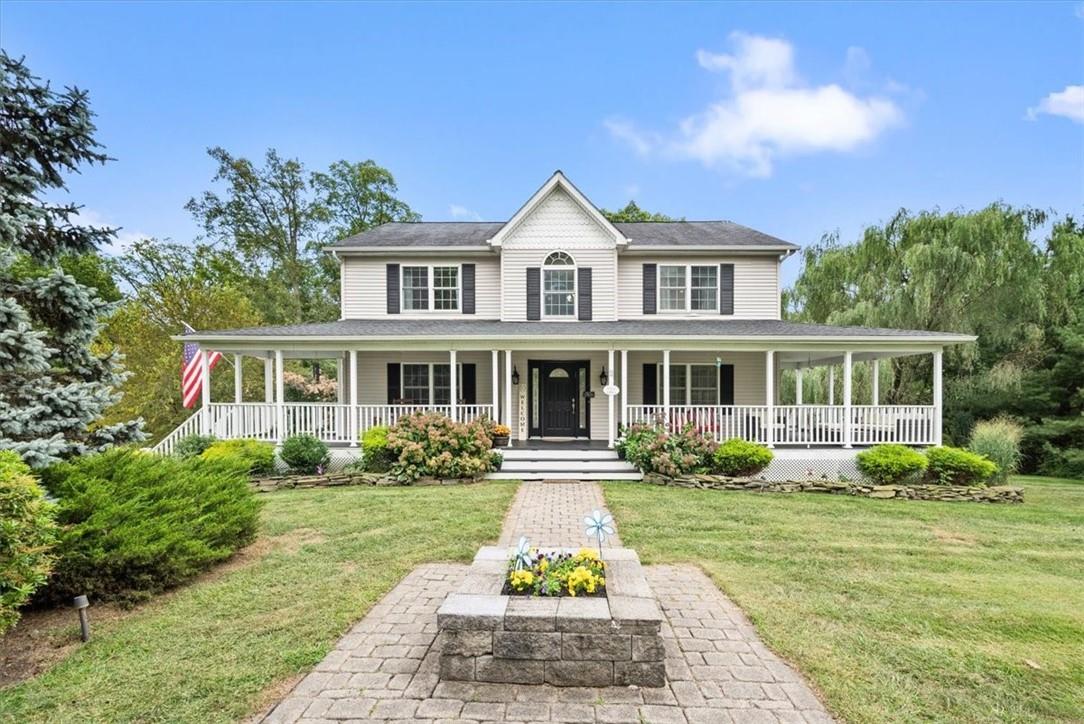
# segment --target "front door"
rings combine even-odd
[[[587,361],[557,362],[529,361],[531,423],[530,434],[537,437],[588,437],[587,419],[589,367]]]

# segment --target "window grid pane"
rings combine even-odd
[[[428,267],[403,267],[403,309],[407,311],[428,310]]]
[[[685,274],[686,268],[682,266],[660,266],[660,308],[665,311],[684,311],[686,307],[686,293]]]
[[[544,274],[544,292],[543,297],[545,316],[572,316],[575,312],[575,279],[573,270],[547,269]]]
[[[691,310],[715,310],[717,306],[717,280],[718,268],[714,266],[692,266],[691,271]]]
[[[458,310],[458,267],[434,267],[433,273],[434,279],[434,310]]]
[[[402,399],[407,404],[429,404],[429,366],[425,364],[402,364]]]
[[[691,378],[690,399],[692,405],[713,405],[718,404],[718,371],[714,365],[692,365],[691,370]]]
[[[437,364],[433,366],[433,386],[434,404],[439,405],[446,405],[450,404],[451,397],[450,380],[450,366],[446,364]]]

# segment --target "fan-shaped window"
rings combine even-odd
[[[555,368],[547,375],[551,378],[559,378],[564,379],[569,377],[568,371],[562,368]]]
[[[555,251],[547,256],[544,263],[543,282],[543,311],[545,317],[574,317],[576,312],[576,273],[574,268],[575,262],[570,255],[562,251]]]
[[[575,263],[572,257],[564,251],[557,251],[548,255],[543,265],[550,266],[573,266]]]

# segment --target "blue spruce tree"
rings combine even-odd
[[[108,426],[98,424],[105,409],[119,398],[118,388],[125,376],[116,353],[97,353],[92,349],[101,321],[113,307],[61,269],[62,260],[95,253],[115,236],[115,230],[78,224],[78,205],[51,202],[47,196],[65,190],[63,174],[78,172],[80,166],[109,160],[93,137],[95,129],[86,93],[72,87],[59,94],[31,74],[24,64],[0,50],[0,449],[14,449],[30,466],[43,467],[64,458],[142,439],[141,419]]]

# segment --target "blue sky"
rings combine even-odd
[[[209,185],[214,168],[204,149],[218,144],[236,154],[259,156],[269,145],[318,169],[337,159],[374,159],[395,173],[402,197],[427,219],[506,219],[558,167],[597,204],[613,208],[633,197],[645,208],[691,219],[730,219],[804,245],[837,228],[846,239],[902,208],[977,208],[996,200],[1080,214],[1084,187],[1084,10],[1080,3],[901,4],[470,4],[48,3],[0,2],[0,46],[25,57],[33,72],[58,84],[89,89],[102,141],[116,161],[71,180],[72,196],[94,220],[124,227],[125,239],[137,234],[190,240],[198,231],[182,205]],[[799,269],[794,258],[786,266],[788,281]]]

